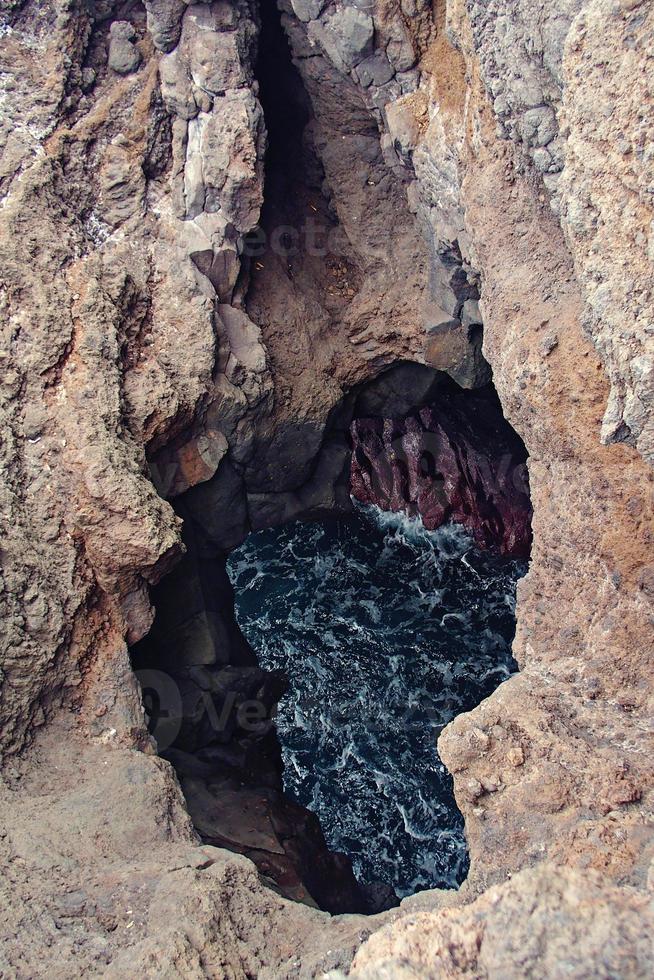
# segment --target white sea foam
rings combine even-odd
[[[450,778],[435,752],[436,735],[457,712],[470,709],[514,669],[510,655],[515,581],[523,567],[478,552],[466,530],[452,525],[428,532],[419,519],[362,506],[349,526],[296,524],[254,534],[230,557],[229,571],[236,590],[238,620],[265,667],[285,670],[291,686],[279,707],[277,726],[282,746],[287,792],[319,815],[329,846],[349,853],[362,880],[384,879],[404,895],[418,888],[455,886],[465,872],[466,852],[461,818],[452,795]]]

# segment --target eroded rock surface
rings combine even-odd
[[[649,975],[653,905],[650,897],[633,889],[619,889],[605,885],[600,876],[543,866],[539,870],[521,872],[510,883],[489,889],[480,899],[465,908],[448,910],[436,915],[418,912],[378,931],[356,956],[350,976],[368,980],[441,976],[492,977],[536,976],[553,979],[564,975],[578,977],[595,975],[643,978]]]
[[[256,51],[261,18],[255,2],[50,3],[11,0],[3,5],[0,241],[2,333],[2,749],[3,971],[15,976],[314,976],[345,969],[370,932],[389,925],[356,955],[356,973],[372,976],[521,976],[531,967],[546,976],[651,976],[652,613],[654,572],[652,515],[651,162],[652,9],[644,0],[491,3],[378,0],[370,4],[282,0],[283,23],[302,86],[289,82],[299,107],[290,141],[277,140]],[[515,654],[522,669],[470,715],[458,717],[438,741],[467,824],[471,877],[457,897],[426,896],[418,920],[410,903],[380,919],[338,918],[279,898],[261,883],[247,859],[197,843],[173,769],[154,755],[127,649],[153,625],[150,590],[182,555],[180,524],[168,496],[216,560],[254,526],[342,505],[343,446],[331,431],[332,413],[345,394],[401,359],[432,365],[471,389],[488,382],[488,361],[504,412],[528,448],[534,536],[531,570],[520,586]],[[200,592],[192,631],[209,663],[232,667],[223,609],[216,619]],[[330,242],[325,250],[273,248],[270,235],[281,226],[305,229],[315,215]],[[245,241],[261,227],[268,232],[264,251],[252,254]],[[264,175],[267,127],[273,152]]]

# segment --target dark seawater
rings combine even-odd
[[[515,584],[527,565],[478,550],[462,527],[451,525],[430,533],[418,520],[368,507],[346,521],[290,525],[254,533],[230,556],[228,570],[236,591],[237,620],[265,668],[285,671],[291,687],[280,703],[276,724],[283,751],[286,793],[319,816],[329,847],[349,854],[360,881],[383,880],[403,896],[428,887],[456,887],[468,869],[462,818],[454,801],[451,778],[438,758],[435,741],[442,727],[456,715],[477,705],[516,669],[510,650],[514,629]]]

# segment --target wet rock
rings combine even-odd
[[[368,914],[378,914],[382,912],[398,906],[399,902],[398,897],[392,887],[382,882],[371,882],[373,883],[363,885],[362,890],[364,897]]]
[[[350,514],[352,507],[349,492],[349,477],[350,447],[345,439],[334,438],[329,440],[321,446],[316,465],[309,479],[296,491],[257,493],[248,493],[248,511],[253,530],[274,526],[294,520],[311,520],[338,514]]]
[[[135,650],[136,661],[142,668],[161,670],[173,673],[197,666],[224,665],[250,666],[255,663],[254,655],[237,627],[233,611],[233,591],[224,567],[224,560],[209,547],[200,553],[195,542],[196,530],[189,510],[184,510],[186,524],[184,530],[187,551],[184,557],[163,581],[157,593],[157,616],[151,632]],[[194,489],[210,486],[210,481]],[[226,460],[218,471],[228,464]]]
[[[335,914],[366,911],[373,904],[378,912],[382,906],[391,907],[392,899],[387,890],[371,895],[363,893],[355,880],[349,861],[344,855],[329,853],[315,815],[285,799],[278,789],[242,785],[237,788],[219,778],[202,778],[184,775],[180,781],[193,821],[204,841],[248,856],[263,874],[274,882],[281,893],[297,901],[320,906]]]
[[[283,855],[285,850],[274,832],[265,795],[255,790],[232,790],[221,787],[215,796],[204,781],[187,777],[182,780],[182,787],[194,824],[205,841],[243,852],[247,849],[255,849]]]
[[[461,523],[471,531],[480,547],[498,547],[503,554],[525,557],[529,554],[531,539],[531,506],[526,482],[525,453],[518,439],[507,431],[498,406],[481,393],[466,394],[453,388],[435,403],[401,419],[355,419],[351,428],[353,447],[351,483],[353,495],[364,503],[374,503],[384,509],[420,515],[426,527],[433,529],[450,520]]]

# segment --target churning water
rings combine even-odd
[[[516,669],[510,651],[514,630],[515,585],[527,565],[478,550],[462,527],[451,525],[430,533],[418,520],[362,507],[352,519],[322,523],[298,523],[254,533],[229,558],[229,573],[236,590],[237,621],[266,668],[284,670],[291,686],[279,705],[277,728],[282,746],[287,794],[319,816],[329,847],[349,854],[360,881],[383,880],[402,896],[429,887],[455,887],[466,875],[467,857],[462,818],[453,798],[451,779],[436,753],[437,734],[454,716],[477,705]]]

